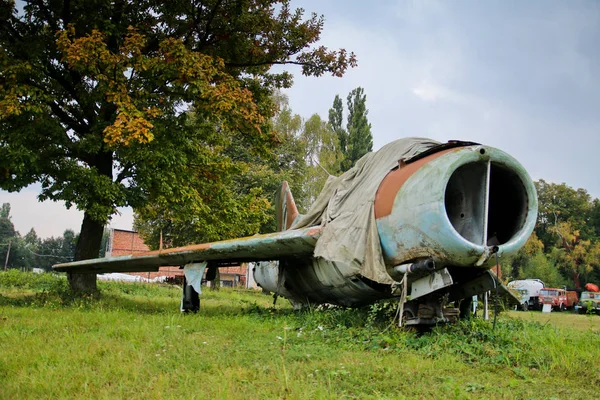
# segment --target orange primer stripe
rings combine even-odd
[[[406,181],[419,169],[424,165],[433,160],[443,155],[463,148],[462,146],[457,148],[447,149],[430,155],[414,162],[390,171],[382,181],[376,194],[374,206],[374,210],[376,219],[390,215],[392,211],[394,201],[398,192]]]

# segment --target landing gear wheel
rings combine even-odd
[[[528,303],[523,303],[522,306],[522,311],[528,311]]]
[[[416,305],[412,304],[405,303],[401,317],[400,315],[401,321],[401,325],[406,328],[406,322],[417,317],[417,314],[416,310],[418,309]]]
[[[406,307],[405,309],[404,307],[403,313],[401,317],[402,321],[402,326],[404,326],[406,325],[406,321],[416,318],[416,314],[412,308],[408,307]]]
[[[402,316],[402,321],[404,322],[407,320],[415,318],[416,316],[413,311],[409,309],[405,309]]]

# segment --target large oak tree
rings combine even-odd
[[[27,0],[22,10],[18,10],[13,0],[2,0],[0,4],[0,187],[13,192],[35,182],[41,182],[40,199],[62,200],[85,212],[75,256],[77,260],[97,257],[105,224],[119,206],[141,207],[152,199],[193,200],[200,212],[206,192],[187,185],[186,176],[202,176],[208,181],[219,180],[221,167],[231,170],[233,161],[221,157],[222,149],[235,139],[259,154],[266,154],[278,141],[266,123],[275,108],[270,100],[273,89],[291,85],[291,74],[284,72],[270,73],[273,64],[299,64],[304,74],[318,76],[325,73],[341,76],[355,61],[354,55],[315,46],[323,27],[323,18],[314,14],[304,19],[302,10],[292,10],[288,1],[266,0],[92,0]],[[95,289],[95,275],[71,275],[72,287]],[[186,109],[194,109],[192,122]]]

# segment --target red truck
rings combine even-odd
[[[578,297],[576,291],[566,291],[565,289],[551,288],[545,288],[539,291],[539,300],[540,308],[542,308],[544,304],[551,304],[553,310],[558,311],[563,311],[567,309],[572,309],[578,302]]]

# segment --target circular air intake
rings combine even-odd
[[[461,236],[473,243],[479,245],[500,245],[506,243],[520,231],[526,221],[528,205],[528,199],[525,187],[519,176],[514,172],[502,165],[487,161],[466,164],[456,169],[449,179],[445,193],[445,206],[447,215],[452,225]]]

